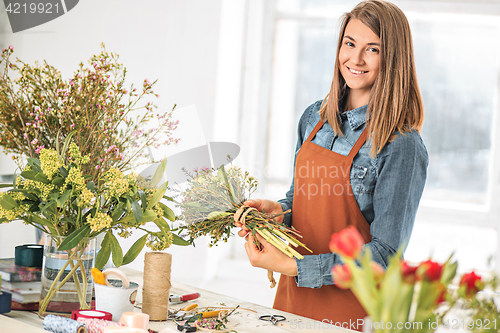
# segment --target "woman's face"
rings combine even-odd
[[[371,89],[379,73],[380,57],[380,38],[368,27],[360,21],[352,18],[348,23],[345,30],[339,54],[339,65],[340,71],[347,85],[350,89],[350,93],[359,98],[369,98]]]

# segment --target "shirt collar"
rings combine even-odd
[[[366,116],[368,105],[367,103],[366,105],[359,107],[355,109],[344,112],[340,115],[341,119],[342,123],[343,122],[347,119],[352,130],[356,130],[366,122]]]

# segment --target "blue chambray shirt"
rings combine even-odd
[[[412,231],[418,206],[425,184],[428,162],[428,153],[419,133],[414,130],[403,135],[398,132],[396,138],[385,146],[374,158],[370,157],[371,142],[365,143],[354,159],[350,174],[350,179],[354,195],[362,214],[370,225],[372,241],[364,245],[371,249],[374,260],[383,267],[387,266],[389,256],[395,253],[403,245],[407,246]],[[326,122],[311,142],[340,154],[347,156],[365,127],[366,123],[367,105],[345,112],[340,117],[343,136],[338,136]],[[341,263],[340,257],[334,253],[306,255],[303,259],[296,259],[298,274],[295,279],[299,287],[319,288],[324,285],[333,285],[331,270],[334,265]],[[321,100],[308,107],[300,118],[298,129],[298,139],[295,156],[320,119],[318,112],[321,106]],[[293,181],[285,199],[279,200],[284,212],[293,206],[294,185]],[[293,210],[285,216],[284,223],[291,226]]]

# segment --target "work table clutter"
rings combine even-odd
[[[334,331],[340,333],[353,331],[329,324],[269,308],[264,306],[244,301],[177,282],[173,281],[170,291],[170,295],[182,295],[196,293],[200,293],[200,297],[189,301],[169,304],[169,312],[172,313],[191,304],[197,304],[198,309],[212,308],[217,309],[233,309],[238,307],[228,318],[228,326],[241,333],[254,332],[325,332]],[[2,327],[2,333],[32,332],[34,333],[49,332],[42,329],[42,321],[35,312],[21,311],[12,311],[0,317],[0,327]],[[120,268],[129,276],[130,280],[139,284],[137,299],[133,312],[141,313],[143,277],[142,272],[125,268]],[[168,328],[170,332],[178,332],[176,323],[172,320],[162,321],[150,321],[147,329],[158,332],[164,329]],[[284,316],[285,320],[281,320],[274,324],[270,321],[260,320],[259,317],[264,315]],[[117,322],[120,318],[113,318]]]

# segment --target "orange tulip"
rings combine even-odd
[[[344,256],[355,259],[360,255],[361,249],[364,244],[364,240],[358,230],[354,226],[350,226],[337,233],[332,234],[331,239],[329,246],[331,251]]]
[[[334,284],[338,287],[342,289],[346,289],[350,288],[353,278],[352,273],[348,266],[344,264],[338,264],[340,265],[335,265],[332,270],[332,276]]]

